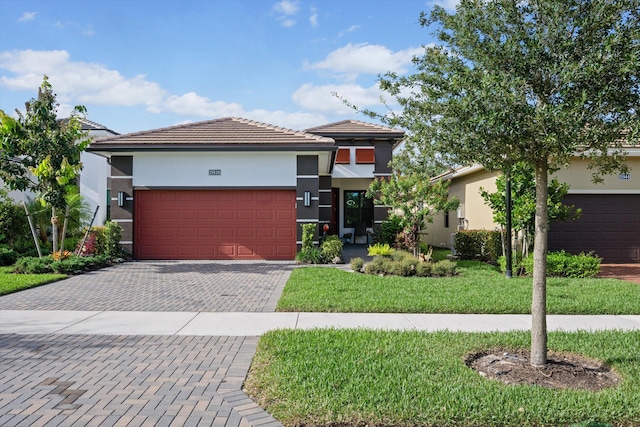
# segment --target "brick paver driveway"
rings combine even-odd
[[[76,276],[51,284],[0,297],[0,310],[77,310],[100,311],[178,311],[201,312],[275,312],[275,306],[293,265],[288,262],[196,261],[146,261],[126,263],[98,271]]]
[[[240,390],[255,352],[258,337],[90,335],[13,335],[0,335],[0,426],[230,426],[277,426],[281,425]],[[0,297],[0,310],[194,311],[272,312],[293,266],[283,262],[166,261],[128,263],[32,289]]]

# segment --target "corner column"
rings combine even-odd
[[[319,190],[318,155],[297,155],[297,166],[296,207],[297,235],[297,250],[300,251],[302,244],[302,224],[309,223],[319,224]],[[319,230],[317,225],[314,236],[314,243],[318,243]]]
[[[120,244],[133,255],[134,233],[133,235],[134,217],[133,178],[133,156],[111,156],[111,169],[109,179],[109,186],[111,190],[110,210],[111,212],[111,221],[119,224],[122,228],[122,236]]]

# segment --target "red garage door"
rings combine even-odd
[[[569,252],[574,253],[594,251],[598,255],[603,258],[603,262],[640,262],[640,194],[586,195],[570,194],[565,197],[564,203],[575,206],[582,209],[582,214],[578,220],[551,224],[548,239],[549,250],[557,250],[564,249]]]
[[[134,250],[136,259],[253,259],[290,260],[295,258],[296,242],[295,192],[279,190],[253,191],[220,190],[136,190],[135,195],[135,231]]]

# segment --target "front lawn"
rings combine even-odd
[[[531,278],[519,277],[507,279],[491,265],[473,261],[459,261],[460,275],[455,277],[427,278],[365,275],[327,267],[309,267],[294,269],[277,306],[277,311],[330,312],[428,313],[475,313],[498,314],[529,314],[531,304]],[[547,278],[547,305],[549,314],[640,314],[640,285],[615,279],[591,279]]]
[[[637,352],[640,347],[640,331],[627,332],[613,331],[590,333],[583,332],[569,333],[554,332],[549,334],[549,351],[572,352],[604,361],[624,378],[618,387],[595,392],[551,389],[532,386],[515,386],[484,378],[464,364],[464,356],[470,352],[492,348],[530,348],[530,335],[526,332],[496,333],[400,332],[357,330],[281,330],[268,333],[261,338],[245,387],[249,395],[284,425],[326,426],[331,425],[432,426],[521,426],[564,425],[592,420],[623,426],[640,425],[640,363]]]
[[[53,282],[68,277],[63,274],[11,274],[12,267],[0,267],[0,296],[21,290]]]

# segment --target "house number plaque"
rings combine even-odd
[[[221,169],[209,169],[209,176],[220,176],[221,174]]]
[[[618,177],[619,180],[631,180],[631,174],[629,173],[620,173]]]

